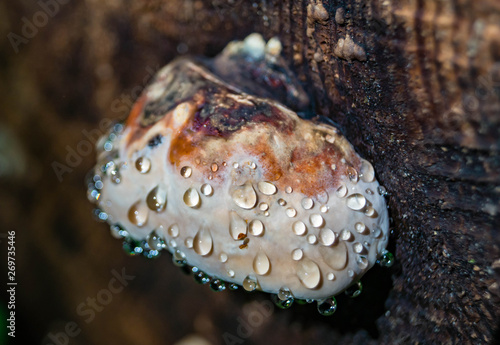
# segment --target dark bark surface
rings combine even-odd
[[[275,2],[163,0],[134,2],[118,1],[60,2],[48,9],[35,2],[0,4],[0,100],[2,114],[0,118],[0,232],[16,230],[16,305],[17,339],[48,345],[52,333],[72,344],[173,344],[186,336],[197,334],[188,344],[360,344],[490,344],[500,341],[500,227],[500,6],[497,1],[285,1]],[[393,221],[390,248],[398,260],[391,269],[374,268],[363,278],[364,290],[358,299],[338,298],[338,312],[329,318],[318,315],[313,305],[295,306],[289,310],[267,309],[268,295],[238,291],[218,293],[196,283],[171,263],[169,254],[152,261],[141,257],[126,257],[119,242],[109,235],[108,226],[92,219],[92,205],[86,200],[84,178],[95,162],[95,152],[87,146],[109,126],[103,119],[120,119],[127,115],[133,101],[157,69],[182,53],[215,56],[230,40],[241,39],[253,31],[282,39],[284,55],[310,95],[315,112],[336,122],[363,157],[372,162],[382,183],[390,193],[388,200]],[[114,270],[132,276],[121,291],[107,295]],[[0,271],[3,281],[6,276],[6,238],[1,238],[2,263]],[[109,303],[91,314],[92,298]],[[69,167],[58,178],[53,162]],[[32,32],[27,22],[35,23]]]

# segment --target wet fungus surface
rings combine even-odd
[[[281,45],[275,38],[266,43],[259,35],[253,34],[244,41],[231,43],[214,60],[189,58],[178,59],[161,69],[135,104],[125,124],[118,124],[98,144],[98,162],[89,184],[89,198],[98,205],[100,217],[110,223],[113,235],[125,239],[126,249],[153,257],[163,250],[171,252],[175,265],[189,265],[197,280],[208,283],[216,290],[241,286],[247,291],[260,290],[273,294],[277,304],[287,308],[294,299],[317,300],[321,314],[330,315],[336,308],[334,296],[357,282],[386,252],[389,223],[383,187],[376,181],[373,166],[357,154],[350,143],[332,126],[302,119],[293,110],[307,106],[307,96],[280,57]]]

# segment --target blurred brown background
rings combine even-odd
[[[8,344],[346,344],[491,344],[499,341],[500,297],[500,203],[500,6],[498,1],[422,1],[296,1],[190,0],[110,1],[28,0],[0,4],[0,234],[2,291],[6,290],[7,266],[7,231],[16,231],[16,341]],[[373,268],[363,279],[364,291],[358,299],[338,298],[338,312],[329,318],[318,315],[314,305],[296,306],[284,311],[269,306],[267,295],[240,291],[212,292],[172,265],[168,253],[155,260],[125,256],[120,241],[111,237],[106,224],[94,221],[83,178],[95,163],[95,151],[87,145],[106,127],[105,118],[118,119],[125,117],[134,99],[159,67],[181,54],[216,55],[230,40],[241,39],[251,32],[261,32],[267,39],[277,35],[285,45],[283,53],[311,96],[316,112],[337,122],[362,156],[374,163],[380,181],[390,193],[388,200],[393,223],[390,248],[398,260],[391,269]],[[338,46],[340,40],[352,40],[364,49],[365,56],[354,55]],[[2,295],[2,322],[7,316],[7,295]],[[127,277],[122,287],[111,279],[124,272]],[[57,174],[53,166],[68,168]]]

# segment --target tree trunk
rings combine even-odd
[[[16,230],[17,288],[16,303],[17,339],[43,344],[69,339],[70,344],[170,344],[195,333],[200,344],[267,344],[483,344],[499,342],[500,298],[500,8],[498,1],[307,1],[180,0],[59,2],[53,1],[0,5],[0,31],[5,39],[0,45],[0,99],[2,106],[0,139],[1,217],[2,232]],[[127,258],[117,241],[110,236],[106,225],[91,218],[92,206],[85,197],[84,177],[94,164],[95,151],[87,148],[108,125],[103,118],[121,119],[156,70],[179,54],[215,55],[232,39],[241,39],[253,31],[281,38],[284,55],[310,95],[315,112],[337,123],[362,156],[373,163],[381,183],[386,187],[393,229],[389,249],[396,254],[396,263],[391,269],[373,268],[363,279],[364,291],[357,299],[338,298],[338,311],[331,317],[319,316],[313,305],[294,306],[289,310],[266,309],[269,296],[241,291],[217,293],[195,283],[171,263],[168,253],[154,261],[138,257]],[[116,275],[127,274],[118,293]],[[91,307],[95,297],[98,308]]]

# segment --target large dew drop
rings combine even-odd
[[[233,201],[240,207],[244,209],[251,209],[256,206],[257,200],[257,195],[251,184],[248,183],[235,189],[232,195]]]
[[[193,248],[196,253],[200,255],[205,256],[209,254],[212,250],[213,244],[213,240],[210,232],[208,229],[202,228],[197,233],[194,238],[193,243]]]
[[[258,188],[260,192],[266,195],[272,195],[276,193],[277,191],[277,189],[273,183],[267,182],[262,181],[258,183]]]
[[[162,185],[158,185],[149,192],[146,199],[147,206],[152,210],[158,212],[160,212],[164,210],[167,202],[167,195],[166,188]]]
[[[186,205],[190,207],[195,208],[199,206],[200,204],[200,197],[197,191],[193,188],[189,188],[185,193],[183,197],[183,200]]]
[[[140,173],[144,174],[150,171],[151,167],[151,162],[148,158],[144,157],[140,157],[136,160],[135,165],[136,168]]]
[[[268,257],[263,251],[259,251],[259,252],[255,257],[253,263],[253,268],[255,272],[259,275],[264,275],[268,273],[270,269],[270,261]]]
[[[348,207],[353,210],[358,211],[363,209],[366,205],[366,198],[361,194],[356,193],[351,195],[347,197],[346,202]]]
[[[230,221],[229,230],[231,237],[235,240],[239,240],[247,235],[247,223],[234,211],[230,211]]]
[[[336,236],[333,230],[326,228],[324,228],[320,230],[319,235],[320,242],[325,246],[330,246],[335,242],[336,238]]]
[[[365,160],[362,160],[362,163],[360,171],[361,173],[361,179],[365,182],[369,183],[374,181],[375,177],[375,172],[373,167],[371,163]]]
[[[256,219],[254,220],[252,220],[249,225],[249,232],[254,236],[261,236],[264,230],[264,225],[260,220]]]
[[[131,206],[128,212],[128,218],[131,223],[139,227],[141,227],[145,225],[148,219],[149,211],[145,203],[144,203],[140,201],[137,202]]]
[[[301,236],[305,234],[307,229],[305,225],[302,221],[296,221],[292,226],[293,231],[296,235]]]
[[[324,220],[322,216],[319,214],[312,214],[310,217],[310,222],[313,226],[314,227],[318,228],[322,226],[324,224]]]
[[[243,287],[246,291],[253,291],[257,289],[258,283],[256,279],[250,276],[247,276],[243,281],[242,285]]]
[[[297,266],[297,275],[302,284],[307,288],[312,289],[316,288],[319,285],[321,278],[320,270],[318,266],[315,262],[307,258],[300,261]]]

